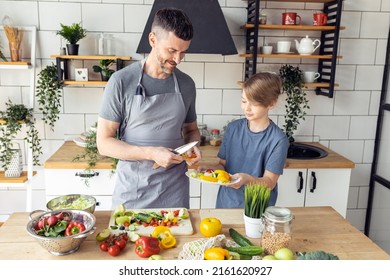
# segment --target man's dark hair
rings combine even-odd
[[[183,40],[188,41],[193,38],[193,27],[191,22],[187,15],[181,9],[173,8],[164,8],[157,11],[152,24],[152,32],[157,28],[161,28],[168,32],[172,32],[179,38]]]

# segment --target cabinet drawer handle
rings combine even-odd
[[[303,173],[301,172],[298,173],[299,175],[298,174],[299,178],[299,186],[297,192],[300,193],[301,193],[301,190],[302,192],[304,182],[303,177]]]
[[[312,180],[312,186],[310,190],[310,192],[311,192],[313,193],[316,188],[316,185],[317,181],[315,172],[313,172],[315,171],[311,172]]]
[[[95,176],[99,176],[99,172],[77,172],[76,171],[75,176],[78,176],[82,178],[90,178]]]

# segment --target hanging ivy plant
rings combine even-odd
[[[51,130],[54,131],[54,127],[55,123],[59,118],[60,109],[61,105],[61,91],[60,87],[58,83],[58,78],[57,67],[53,64],[45,67],[38,75],[36,95],[37,101],[39,105],[39,109],[43,115],[42,119],[44,123],[49,125]]]
[[[285,109],[286,107],[285,124],[283,125],[283,129],[289,139],[290,143],[294,142],[293,135],[299,124],[301,119],[305,121],[306,109],[309,109],[307,95],[304,89],[303,73],[298,67],[294,67],[290,65],[285,65],[281,67],[279,72],[282,79],[282,87],[283,93],[287,93]]]
[[[39,165],[39,155],[42,154],[42,149],[39,137],[38,136],[38,132],[35,127],[35,120],[33,116],[33,108],[28,108],[22,104],[14,104],[9,100],[6,104],[7,108],[5,112],[0,111],[1,126],[0,124],[0,160],[2,163],[2,167],[6,170],[10,163],[13,155],[12,148],[13,145],[12,140],[16,138],[17,133],[21,131],[23,122],[27,127],[27,134],[25,138],[24,138],[27,142],[32,150],[33,156],[33,165]]]

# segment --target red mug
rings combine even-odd
[[[301,24],[301,17],[296,13],[288,12],[290,13],[282,13],[282,24],[285,25],[297,25]],[[297,23],[297,19],[299,20]]]
[[[327,14],[323,13],[317,13],[313,14],[313,25],[318,26],[322,26],[327,24]]]

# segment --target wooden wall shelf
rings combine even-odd
[[[334,26],[323,26],[303,25],[258,25],[259,30],[260,29],[271,30],[285,30],[306,31],[332,31],[336,29],[336,27]],[[255,27],[255,25],[253,24],[246,24],[241,27],[243,29],[250,29]],[[346,26],[340,26],[340,30],[344,30]]]
[[[340,30],[346,29],[345,26],[341,26],[341,17],[343,0],[246,0],[247,4],[247,21],[240,27],[246,31],[246,45],[245,54],[240,54],[240,56],[245,58],[245,80],[257,73],[258,61],[259,58],[273,58],[285,60],[290,59],[318,59],[317,73],[321,73],[317,83],[312,83],[309,87],[315,87],[316,94],[326,96],[332,98],[334,93],[336,68],[337,60],[342,58],[342,56],[337,56]],[[328,20],[327,25],[323,26],[306,25],[260,24],[260,10],[264,7],[263,2],[279,2],[320,3],[324,5],[321,11],[327,15]],[[307,55],[301,55],[297,52],[283,54],[279,53],[267,54],[259,54],[259,40],[265,40],[266,37],[271,37],[270,32],[264,32],[264,30],[303,31],[311,31],[320,33],[320,40],[321,44],[318,50],[317,54]],[[304,10],[309,10],[306,6]],[[274,36],[273,41],[277,41]],[[275,34],[277,36],[281,37],[281,35]],[[263,60],[262,63],[268,63]]]
[[[67,86],[68,85],[91,85],[89,86],[103,85],[103,86],[107,84],[107,81],[96,80],[90,81],[79,81],[69,80],[68,66],[69,68],[68,62],[71,60],[115,60],[116,66],[116,70],[121,70],[124,66],[124,61],[132,60],[130,56],[125,56],[103,55],[51,55],[50,57],[56,59],[57,72],[59,77],[58,82],[59,85]],[[61,64],[63,64],[63,69],[61,69]],[[63,76],[64,79],[62,79],[62,74]]]
[[[332,59],[332,55],[309,55],[291,54],[257,54],[257,57],[264,58],[280,58],[291,59],[295,58],[304,59]],[[253,57],[253,54],[240,54],[241,58],[242,57],[248,58]],[[338,59],[340,59],[343,57],[341,56],[337,56]]]
[[[30,69],[32,66],[30,62],[9,62],[1,61],[0,64],[0,69]]]
[[[27,171],[22,171],[22,173],[20,177],[5,177],[5,173],[4,171],[0,171],[0,183],[3,183],[22,184],[28,181],[28,175]],[[33,174],[33,176],[36,175],[36,171],[34,171]]]
[[[131,57],[129,56],[119,56],[101,55],[52,55],[49,57],[54,58],[68,59],[83,60],[100,60],[109,59],[118,60],[116,59],[125,60],[131,60]]]
[[[106,85],[107,83],[107,81],[78,81],[68,80],[64,80],[62,84],[65,85]]]

